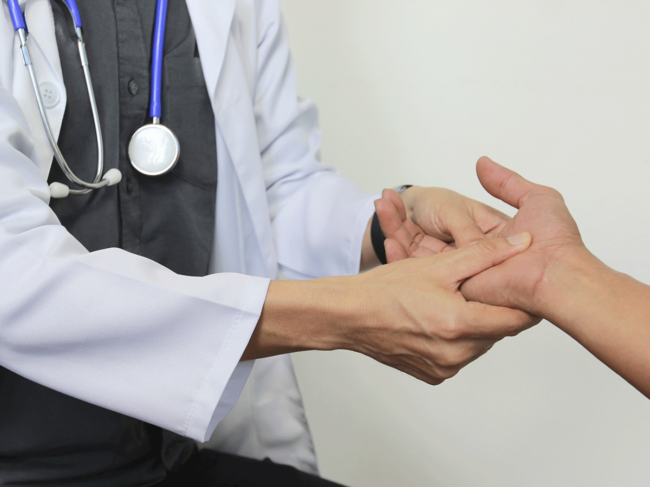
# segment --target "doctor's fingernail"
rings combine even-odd
[[[511,236],[506,239],[511,245],[516,246],[522,245],[524,244],[528,244],[532,238],[531,234],[528,232],[524,232],[522,233],[517,235]]]

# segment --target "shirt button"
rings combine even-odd
[[[52,108],[58,104],[60,100],[60,93],[59,89],[55,84],[48,82],[44,82],[40,84],[39,88],[42,101],[45,108]]]
[[[136,81],[135,80],[131,80],[128,84],[128,89],[130,93],[130,94],[136,96],[139,91],[139,87]]]

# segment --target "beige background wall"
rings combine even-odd
[[[324,159],[370,192],[403,183],[444,186],[505,209],[482,190],[474,174],[474,161],[484,153],[536,181],[561,189],[589,247],[609,264],[650,284],[650,3],[641,1],[421,0],[282,0],[298,68],[300,93],[316,100],[320,106]],[[305,353],[294,356],[324,475],[353,486],[555,487],[650,486],[650,403],[560,331],[547,323],[497,345],[489,354],[440,387],[431,387],[351,353]]]

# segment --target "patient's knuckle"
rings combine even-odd
[[[472,234],[480,232],[474,223],[470,221],[464,221],[460,226],[458,229],[461,232],[465,234]],[[469,219],[469,216],[466,217]]]
[[[556,189],[551,187],[545,186],[540,186],[538,189],[539,193],[543,194],[545,196],[551,197],[557,199],[561,201],[565,201],[561,193]]]

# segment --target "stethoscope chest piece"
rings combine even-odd
[[[123,176],[117,168],[108,170],[102,177],[104,159],[103,142],[98,112],[88,64],[88,59],[83,39],[81,18],[75,0],[64,0],[74,23],[78,39],[78,47],[81,66],[85,77],[97,139],[98,153],[97,171],[95,178],[91,183],[77,177],[64,158],[59,148],[48,119],[46,109],[53,100],[48,100],[47,93],[41,94],[41,87],[38,83],[29,50],[27,25],[19,0],[7,0],[11,20],[20,40],[20,47],[24,63],[28,70],[45,131],[56,160],[67,178],[82,189],[72,189],[66,184],[55,182],[50,185],[50,195],[54,198],[63,198],[71,194],[86,194],[95,189],[117,185]],[[168,0],[157,0],[152,52],[150,116],[154,123],[142,127],[133,135],[128,148],[129,157],[134,168],[144,175],[157,176],[169,172],[178,161],[180,154],[180,143],[171,130],[160,124],[161,112],[163,49]]]
[[[145,175],[152,176],[157,176],[162,175],[170,171],[177,164],[180,154],[180,145],[178,140],[171,130],[163,125],[154,123],[146,125],[138,129],[133,135],[128,148],[128,152],[131,163],[136,170]]]

